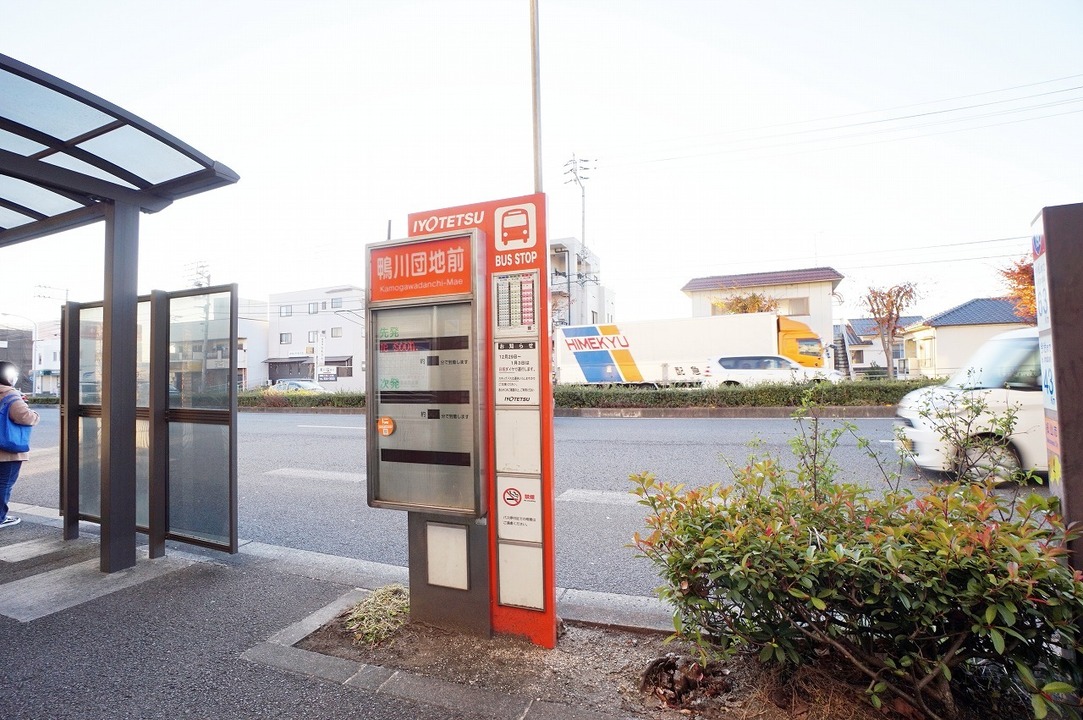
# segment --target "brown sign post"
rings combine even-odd
[[[1083,335],[1080,331],[1083,315],[1083,203],[1044,208],[1034,224],[1033,249],[1038,332],[1041,356],[1050,488],[1060,497],[1065,524],[1083,520]],[[1070,564],[1077,569],[1083,568],[1083,538],[1070,543]]]

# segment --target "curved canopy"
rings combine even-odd
[[[103,216],[102,201],[124,203],[146,212],[157,212],[176,199],[236,182],[239,175],[153,125],[88,92],[6,56],[0,54],[0,247],[100,220]]]

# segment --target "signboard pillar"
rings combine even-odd
[[[455,229],[475,229],[484,233],[485,269],[482,284],[488,301],[485,385],[491,399],[484,409],[489,419],[487,473],[484,482],[491,511],[488,518],[489,606],[493,631],[524,636],[542,647],[556,646],[556,613],[551,361],[545,196],[540,194],[411,214],[408,219],[410,236]]]
[[[489,390],[483,381],[488,369],[487,293],[483,292],[485,249],[479,232],[467,230],[368,246],[367,361],[367,437],[368,505],[409,511],[408,522],[411,617],[439,626],[487,636],[492,632],[488,610],[489,580],[486,515],[488,510],[487,453]]]
[[[1059,496],[1065,524],[1083,520],[1083,401],[1083,335],[1079,331],[1083,318],[1083,302],[1079,290],[1083,285],[1083,204],[1046,207],[1034,223],[1033,244],[1037,321],[1041,359],[1050,489]],[[1071,542],[1069,560],[1074,569],[1083,569],[1083,538]]]

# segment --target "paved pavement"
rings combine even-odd
[[[407,583],[407,569],[247,541],[236,556],[189,549],[171,544],[164,558],[150,560],[143,551],[135,567],[109,575],[99,572],[98,525],[83,523],[79,540],[64,542],[55,509],[13,503],[11,513],[24,518],[22,524],[0,531],[0,648],[0,718],[270,718],[469,720],[492,717],[519,720],[601,720],[619,718],[513,695],[506,695],[299,650],[292,646],[369,590],[392,582]],[[558,588],[558,614],[567,621],[655,630],[671,629],[670,612],[656,599]]]

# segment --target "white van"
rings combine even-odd
[[[895,443],[916,466],[932,471],[955,472],[970,467],[1006,480],[1020,471],[1048,472],[1048,458],[1045,444],[1042,381],[1037,329],[1032,327],[1002,333],[988,340],[952,378],[942,385],[923,388],[907,394],[898,405],[896,420],[901,432]],[[1003,418],[1009,410],[1015,411],[1015,424],[1009,437],[998,434],[995,418]],[[952,428],[962,442],[953,444],[943,437],[937,426]],[[968,404],[981,406],[985,411],[976,417],[967,408]],[[954,449],[961,443],[967,450]]]
[[[834,370],[802,366],[790,358],[778,355],[743,355],[741,356],[716,356],[708,358],[703,385],[707,388],[723,386],[743,386],[770,383],[840,382],[842,378],[841,374]]]

